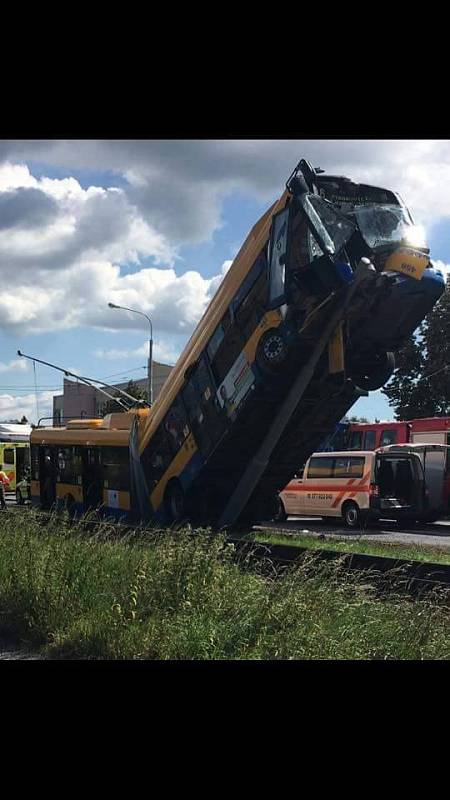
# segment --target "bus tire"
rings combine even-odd
[[[364,365],[358,365],[354,370],[350,370],[352,381],[360,388],[369,391],[373,391],[378,389],[385,385],[393,373],[395,368],[395,357],[393,352],[387,351],[376,354],[371,362]]]
[[[167,516],[170,523],[179,523],[185,516],[185,494],[179,480],[173,478],[166,487],[164,498],[164,503]]]
[[[263,334],[258,344],[256,355],[256,362],[263,372],[267,372],[271,373],[279,371],[285,363],[287,355],[287,347],[284,339],[280,331],[276,328],[271,328]]]
[[[75,499],[72,494],[67,494],[64,498],[64,510],[67,514],[70,521],[74,521],[76,514],[76,503]]]
[[[359,507],[355,502],[351,501],[346,501],[342,507],[342,516],[345,524],[347,528],[354,529],[359,528],[361,524],[361,513]]]

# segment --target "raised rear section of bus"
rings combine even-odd
[[[302,462],[314,451],[361,395],[384,384],[394,370],[393,352],[401,345],[444,291],[443,276],[430,265],[427,248],[402,246],[414,226],[406,209],[392,192],[333,177],[320,176],[305,162],[301,162],[287,183],[288,189],[252,229],[170,376],[146,423],[139,430],[139,451],[153,514],[164,523],[185,518],[228,525],[247,511],[249,517],[270,515],[276,495]],[[400,306],[402,314],[390,315],[391,304]]]

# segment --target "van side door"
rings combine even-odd
[[[333,507],[334,493],[333,481],[335,457],[333,455],[327,456],[316,456],[312,455],[305,469],[303,499],[303,515],[324,516],[331,515],[335,517],[336,513]]]

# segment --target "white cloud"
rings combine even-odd
[[[446,190],[450,173],[450,140],[137,140],[91,140],[73,141],[0,141],[0,156],[11,161],[29,158],[68,169],[109,170],[128,182],[124,189],[130,203],[138,208],[143,219],[150,222],[156,230],[174,244],[184,241],[197,242],[208,238],[221,225],[221,206],[224,197],[232,191],[249,192],[268,201],[277,195],[298,160],[303,157],[334,174],[346,174],[354,180],[368,181],[397,190],[420,221],[434,221],[439,218],[450,216],[450,196]],[[8,185],[35,185],[23,166],[8,167]],[[76,181],[70,185],[75,196],[78,191]],[[54,192],[61,189],[61,181],[55,183]]]
[[[27,371],[27,362],[21,359],[11,360],[9,363],[0,362],[0,373],[3,373],[11,371]]]
[[[446,276],[450,275],[450,264],[446,263],[441,260],[433,260],[433,264],[436,268],[441,269],[445,276]]]
[[[33,392],[31,394],[18,396],[9,394],[0,394],[0,419],[20,419],[24,415],[27,417],[28,421],[36,424],[38,420],[36,405],[36,396]],[[39,418],[46,417],[51,417],[53,412],[53,392],[45,391],[47,392],[38,392],[38,402]]]
[[[109,329],[146,328],[146,322],[133,315],[107,309],[108,301],[132,307],[150,315],[157,333],[188,336],[203,313],[231,262],[227,261],[213,278],[205,279],[195,268],[178,273],[178,244],[206,240],[221,226],[222,200],[232,191],[249,193],[269,203],[279,194],[294,165],[302,156],[332,172],[390,187],[400,192],[418,220],[428,226],[450,214],[450,196],[446,188],[450,178],[450,141],[271,141],[263,140],[251,141],[87,141],[0,141],[0,213],[0,274],[2,285],[0,308],[3,329],[16,333],[58,330],[84,325]],[[24,163],[14,163],[27,158],[69,169],[109,170],[120,178],[121,187],[106,188],[92,185],[85,190],[75,178],[35,178]]]
[[[93,351],[92,355],[99,359],[111,361],[140,359],[146,367],[149,351],[149,345],[148,340],[138,347],[133,349],[120,349],[116,348],[108,349],[98,349]],[[153,359],[161,363],[170,364],[174,364],[178,357],[182,348],[181,344],[177,347],[175,343],[161,342],[154,341],[153,350]]]

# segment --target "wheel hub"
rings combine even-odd
[[[264,344],[264,354],[268,360],[275,360],[279,358],[282,353],[283,349],[283,341],[281,337],[277,336],[270,336]]]

